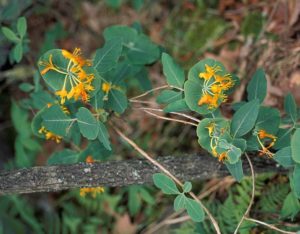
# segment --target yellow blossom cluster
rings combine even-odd
[[[225,161],[228,157],[228,151],[223,151],[225,152],[219,153],[217,152],[217,148],[219,141],[219,137],[217,133],[218,131],[216,127],[218,125],[214,122],[212,122],[205,128],[207,128],[209,133],[210,139],[210,146],[213,156],[219,158],[217,159],[221,162]],[[224,129],[220,129],[220,130],[221,135]]]
[[[39,129],[38,133],[39,132],[41,134],[45,135],[46,140],[52,140],[56,142],[56,143],[60,143],[62,139],[62,137],[55,134],[48,130],[43,126]]]
[[[268,133],[264,130],[259,130],[257,134],[257,138],[259,143],[262,148],[262,149],[258,151],[260,151],[260,155],[266,155],[271,158],[272,157],[274,156],[274,153],[273,153],[269,150],[275,143],[277,139],[277,137],[273,135]],[[266,146],[265,147],[263,143],[264,142],[260,141],[264,139],[267,139],[271,140],[269,144]]]
[[[199,73],[199,78],[204,80],[202,91],[202,95],[198,102],[199,107],[200,106],[206,104],[207,104],[209,109],[214,109],[218,107],[218,102],[224,102],[227,100],[227,96],[224,92],[231,88],[234,84],[234,80],[233,80],[231,75],[230,74],[226,74],[223,76],[219,74],[222,70],[223,69],[219,66],[210,66],[206,64],[205,65],[205,70],[207,71]]]
[[[90,61],[86,60],[81,57],[81,50],[77,47],[72,54],[66,50],[62,50],[62,56],[69,61],[67,67],[63,68],[56,66],[53,62],[53,57],[51,53],[47,62],[42,61],[38,64],[45,67],[41,72],[42,75],[44,75],[51,70],[64,75],[64,81],[61,90],[56,91],[56,95],[60,97],[61,101],[61,105],[65,103],[66,99],[75,98],[73,99],[78,100],[80,96],[85,103],[89,100],[89,92],[95,89],[91,84],[94,78],[94,74],[87,74],[83,67],[85,66],[88,67],[92,65]]]

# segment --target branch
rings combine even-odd
[[[0,171],[0,194],[24,193],[45,192],[58,191],[75,188],[84,187],[95,187],[99,186],[114,187],[118,187],[136,184],[145,184],[152,183],[152,175],[160,170],[143,159],[132,159],[130,160],[118,161],[96,162],[92,164],[84,163],[65,165],[34,167],[27,169],[23,169],[8,171]],[[199,179],[203,180],[217,176],[222,177],[228,175],[227,169],[214,158],[206,153],[203,154],[190,156],[186,155],[157,157],[157,161],[173,173],[177,177],[183,180],[194,180]],[[271,160],[265,158],[253,157],[252,161],[254,165],[256,173],[268,172],[272,171],[283,172],[286,171],[282,167],[277,168],[275,163]],[[244,163],[245,172],[250,174],[249,165]]]

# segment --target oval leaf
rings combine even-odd
[[[250,101],[256,99],[258,99],[260,103],[262,103],[266,96],[267,92],[267,81],[266,79],[264,70],[260,68],[254,74],[247,87],[248,99]]]
[[[81,107],[76,114],[78,124],[81,134],[85,137],[90,140],[93,140],[97,138],[99,131],[99,124],[95,118],[92,114],[87,108]]]
[[[163,53],[162,56],[163,73],[165,76],[167,80],[167,83],[171,86],[182,88],[184,83],[185,77],[183,69],[177,64],[171,56],[166,53]]]
[[[185,206],[188,214],[194,222],[201,222],[203,221],[205,216],[204,213],[203,209],[198,202],[192,199],[188,198],[186,198],[185,201]]]
[[[161,189],[163,193],[168,194],[180,194],[180,193],[174,181],[169,177],[162,173],[157,173],[153,175],[153,179],[155,186]]]
[[[240,137],[244,135],[250,131],[254,126],[258,115],[259,109],[259,104],[258,99],[255,99],[243,105],[234,115],[232,119],[231,126],[231,133],[235,139],[235,137]]]

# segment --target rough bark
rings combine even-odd
[[[35,167],[31,168],[0,172],[0,194],[10,194],[27,193],[44,192],[59,191],[73,188],[84,187],[94,187],[98,186],[111,187],[117,187],[135,184],[142,184],[151,183],[153,174],[160,171],[148,162],[143,159],[132,159],[123,161],[111,161],[88,164],[89,163],[82,163],[66,165],[49,166]],[[182,156],[171,156],[159,157],[156,159],[178,177],[183,180],[203,180],[208,178],[217,177],[228,175],[226,167],[210,156],[206,155],[184,155]],[[259,158],[253,155],[252,159],[256,173],[268,172],[272,171],[283,172],[284,169],[277,167],[273,160]],[[249,173],[249,166],[245,160],[243,163],[246,175]]]

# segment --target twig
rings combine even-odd
[[[144,112],[157,118],[160,119],[171,121],[175,122],[179,122],[181,123],[190,125],[195,126],[197,127],[198,125],[194,123],[178,119],[166,117],[158,115],[146,110],[143,110]]]
[[[200,120],[189,115],[183,113],[175,112],[170,112],[168,113],[184,117],[192,120],[198,123],[200,122]],[[141,107],[137,109],[145,110],[156,111],[160,112],[164,112],[164,110],[163,109],[155,108],[154,108]]]
[[[138,99],[147,95],[155,91],[163,89],[170,88],[176,89],[181,91],[185,91],[181,88],[177,87],[168,85],[164,85],[164,86],[157,87],[147,91],[140,95],[130,98],[130,102],[132,100]]]
[[[296,232],[293,232],[282,230],[278,228],[273,225],[257,220],[252,218],[249,218],[245,217],[245,220],[260,224],[261,225],[265,226],[273,230],[275,230],[281,233],[288,234],[296,234]]]
[[[163,89],[169,88],[171,86],[167,85],[165,85],[163,86],[157,87],[147,91],[140,95],[130,98],[130,102],[132,100],[138,99],[147,95],[151,93],[152,92]]]
[[[118,135],[122,138],[128,143],[137,151],[154,165],[176,182],[179,186],[183,187],[183,183],[177,178],[168,170],[158,162],[149,155],[143,150],[134,142],[126,136],[118,129],[113,126],[112,126],[114,130],[118,133]],[[210,219],[217,233],[217,234],[221,234],[220,229],[216,221],[212,215],[209,211],[202,203],[193,192],[189,192],[189,195],[193,198],[199,203]]]
[[[129,100],[130,102],[135,103],[148,104],[157,105],[157,103],[149,101],[138,100],[132,99],[134,100]]]
[[[247,208],[247,209],[244,214],[237,226],[235,230],[234,234],[238,234],[237,233],[244,220],[248,215],[250,211],[254,201],[255,193],[255,174],[253,166],[251,161],[247,153],[245,153],[245,155],[248,161],[250,168],[252,180],[252,190],[250,202]]]

